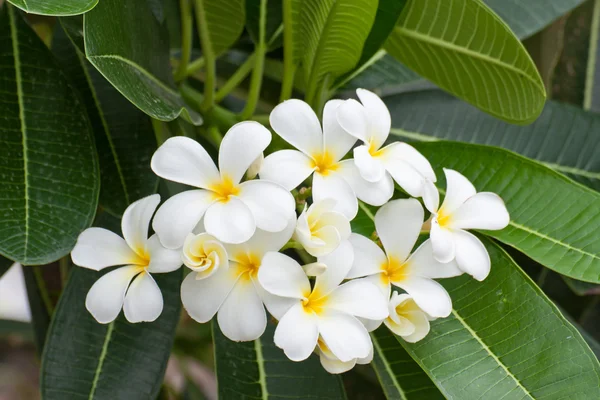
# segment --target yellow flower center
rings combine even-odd
[[[238,195],[240,191],[239,186],[234,183],[231,178],[227,177],[223,177],[221,181],[210,186],[209,188],[213,193],[214,198],[218,201],[225,202],[229,201],[230,196],[234,196]]]
[[[406,262],[402,263],[397,258],[393,257],[389,257],[388,260],[381,265],[382,275],[381,273],[381,278],[386,285],[393,282],[399,282],[403,280],[407,277],[408,273],[407,268],[408,264]]]
[[[440,209],[437,214],[437,219],[438,223],[441,227],[445,226],[449,224],[451,219],[451,214],[446,214],[443,209]]]
[[[371,156],[374,157],[381,155],[381,149],[378,148],[373,141],[369,141],[369,147],[368,151]]]
[[[133,260],[132,259],[131,264],[138,266],[138,268],[140,272],[144,270],[149,266],[150,260],[150,256],[148,252],[147,252],[145,248],[135,248],[134,251],[136,254],[137,258]]]
[[[261,264],[261,259],[256,254],[252,253],[242,253],[234,258],[238,265],[238,274],[242,275],[241,279],[247,279],[256,278]]]
[[[339,164],[335,161],[333,155],[328,152],[324,152],[324,153],[313,155],[312,165],[311,166],[314,170],[322,175],[327,175],[329,172],[337,170],[339,168]]]
[[[313,290],[309,295],[302,299],[302,304],[305,312],[314,313],[318,315],[323,312],[325,305],[327,301],[327,296],[322,296],[318,290]]]

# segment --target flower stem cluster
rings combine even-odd
[[[122,218],[123,238],[102,228],[89,228],[80,235],[72,254],[74,264],[99,271],[110,266],[123,266],[102,276],[90,289],[85,306],[99,323],[113,322],[123,308],[129,322],[155,321],[161,314],[164,300],[151,274],[174,271],[184,265],[190,270],[181,287],[181,300],[190,317],[204,324],[215,317],[223,334],[233,341],[256,341],[265,331],[268,311],[278,322],[273,342],[293,361],[302,361],[317,352],[325,369],[332,373],[346,372],[357,363],[369,363],[374,354],[369,332],[383,324],[410,343],[423,339],[429,331],[431,320],[449,316],[453,308],[449,293],[436,280],[466,273],[481,281],[490,273],[490,258],[483,244],[467,229],[503,229],[510,219],[502,200],[495,193],[477,193],[473,185],[457,171],[446,170],[446,195],[440,207],[435,173],[427,159],[409,144],[396,142],[386,145],[391,125],[390,113],[380,98],[365,89],[356,91],[360,100],[331,100],[325,105],[322,124],[309,106],[300,100],[287,100],[273,109],[269,120],[274,131],[297,150],[281,150],[262,157],[271,140],[271,132],[257,122],[241,122],[232,127],[224,137],[219,150],[218,167],[200,144],[186,137],[169,138],[155,153],[150,164],[157,176],[194,187],[166,200],[151,218],[160,202],[160,195],[152,195],[129,205]],[[378,208],[374,220],[381,247],[369,238],[352,232],[350,223],[357,215],[360,201]],[[292,191],[306,181],[312,193],[299,216]],[[281,249],[300,249],[315,258],[302,265]],[[414,249],[425,221],[424,204],[430,214],[430,237]],[[392,200],[395,183],[411,197]],[[148,238],[149,222],[156,233]],[[352,149],[354,158],[345,158]]]

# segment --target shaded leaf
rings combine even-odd
[[[155,398],[159,392],[170,353],[180,312],[179,290],[182,278],[181,269],[167,274],[153,274],[165,300],[162,314],[155,322],[134,324],[127,322],[122,313],[114,322],[106,325],[98,324],[85,308],[85,298],[90,288],[106,271],[98,272],[74,266],[60,300],[51,325],[42,362],[41,383],[42,398],[50,400],[80,399],[111,399],[118,398],[143,400]],[[103,212],[95,224],[118,232],[119,220]]]
[[[562,274],[581,280],[600,283],[600,243],[597,239],[597,228],[600,224],[600,194],[574,182],[560,174],[538,163],[503,149],[478,145],[449,142],[415,143],[415,145],[431,162],[437,174],[439,188],[445,188],[445,178],[441,167],[457,170],[471,180],[478,191],[490,191],[498,194],[505,202],[511,218],[509,226],[500,231],[486,231],[485,233],[520,251],[541,264]]]
[[[98,6],[84,15],[85,50],[87,58],[115,88],[137,107],[151,117],[165,121],[173,120],[180,115],[194,124],[199,124],[203,121],[198,114],[188,108],[179,94],[175,89],[170,65],[169,40],[166,25],[158,23],[146,0],[131,0],[124,3],[118,0],[102,0]]]
[[[428,141],[441,139],[498,146],[511,150],[538,161],[596,190],[600,190],[600,148],[597,144],[597,131],[600,127],[600,116],[569,105],[548,101],[540,117],[533,123],[525,128],[502,122],[439,90],[417,92],[385,97],[384,100],[392,115],[393,127],[392,134],[401,140],[410,141]]]
[[[597,60],[600,58],[600,46],[598,46],[600,38],[600,3],[594,0],[593,8],[588,57],[586,80],[585,85],[584,108],[596,112],[600,112],[600,65]]]
[[[545,100],[545,89],[535,65],[522,45],[502,20],[479,0],[458,0],[450,2],[440,2],[436,0],[409,1],[403,11],[397,24],[385,45],[387,51],[414,71],[464,100],[499,118],[514,123],[525,124],[534,121],[542,110]]]
[[[21,9],[26,12],[34,14],[54,16],[65,16],[82,14],[90,10],[96,6],[99,0],[7,0],[13,5]]]
[[[283,30],[282,13],[282,0],[246,0],[246,27],[251,38],[256,45],[260,42],[260,28],[259,30],[260,20],[261,4],[264,3],[266,20],[265,29],[265,41],[268,51],[274,50],[282,45]]]
[[[0,253],[25,265],[47,264],[67,254],[74,245],[78,234],[90,225],[96,210],[99,188],[98,162],[89,121],[84,107],[50,52],[13,7],[4,6],[0,18],[0,52],[4,61],[0,67],[0,90],[2,98],[0,109],[3,121],[0,131],[0,190],[3,194],[0,204]]]
[[[156,192],[159,178],[151,171],[150,160],[157,146],[153,128],[149,117],[134,106],[125,98],[85,59],[85,55],[72,45],[62,29],[58,25],[53,38],[53,51],[60,61],[82,96],[93,126],[100,165],[101,178],[100,205],[114,214],[120,215],[130,203]]]
[[[265,332],[260,339],[252,342],[234,342],[225,337],[220,331],[216,323],[213,323],[213,336],[215,345],[216,371],[218,379],[219,398],[230,400],[254,398],[275,400],[293,397],[301,399],[313,398],[328,399],[347,399],[345,394],[340,376],[331,375],[322,368],[316,355],[312,355],[308,360],[301,362],[290,361],[281,350],[274,345],[273,340],[275,325],[269,322]]]
[[[245,11],[244,0],[230,0],[226,1],[218,0],[196,0],[196,6],[201,8],[204,21],[198,21],[199,25],[205,22],[211,48],[214,55],[218,56],[231,47],[237,41],[243,30],[245,22]]]
[[[41,356],[44,349],[47,334],[50,324],[54,309],[49,296],[49,290],[44,278],[42,271],[43,267],[39,267],[23,266],[23,272],[27,293],[27,297],[31,313],[31,322],[38,356]]]
[[[15,262],[11,260],[4,257],[0,256],[0,279],[5,272],[7,272],[14,263]]]

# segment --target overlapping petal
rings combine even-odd
[[[259,174],[261,179],[278,183],[288,190],[292,190],[298,186],[311,175],[314,170],[314,165],[313,161],[310,157],[299,151],[295,150],[281,150],[268,155],[263,162]]]
[[[130,248],[134,250],[138,254],[143,254],[146,246],[146,242],[148,238],[148,231],[151,219],[160,201],[160,195],[155,194],[136,201],[127,207],[123,215],[121,225],[124,237]]]
[[[71,257],[75,265],[91,269],[98,271],[109,266],[133,264],[143,264],[144,262],[128,245],[124,239],[116,234],[106,229],[102,228],[93,227],[85,230],[79,235],[75,246],[71,253]]]
[[[307,359],[312,353],[316,346],[319,335],[319,318],[314,314],[305,311],[301,303],[298,302],[288,310],[279,322],[275,331],[274,342],[276,346],[284,350],[287,357],[293,361],[301,361]]]
[[[266,313],[261,299],[251,280],[241,276],[219,309],[217,316],[217,321],[222,332],[225,336],[234,341],[249,341],[258,339],[263,333],[266,327]]]
[[[323,143],[323,139],[321,126],[317,116],[309,105],[303,101],[295,99],[291,99],[283,102],[274,108],[269,117],[271,128],[287,142],[307,155],[318,153],[322,152]]]
[[[422,226],[424,217],[424,211],[420,203],[415,199],[401,199],[388,202],[378,210],[375,216],[375,224],[378,235],[382,242],[384,248],[388,257],[393,257],[402,262],[407,259],[418,238],[420,230]]]
[[[256,223],[255,218],[251,210],[246,203],[239,198],[231,195],[228,201],[215,202],[208,207],[204,216],[204,226],[207,232],[211,234],[221,241],[227,243],[239,244],[248,240],[254,233],[256,229]]]
[[[294,215],[295,206],[295,202],[294,198],[288,190],[277,184],[272,182],[261,180],[246,181],[240,185],[240,191],[238,196],[250,210],[254,218],[257,227],[263,230],[271,232],[280,232],[285,229],[291,216]]]
[[[111,271],[104,275],[93,284],[86,297],[85,307],[97,321],[102,324],[106,324],[115,320],[121,311],[126,293],[130,283],[134,276],[140,273],[139,267],[135,266],[126,266]]]
[[[142,272],[134,279],[127,291],[124,302],[124,313],[127,320],[132,323],[145,322],[151,322],[156,320],[162,312],[163,308],[163,298],[160,289],[155,281],[148,272]]]

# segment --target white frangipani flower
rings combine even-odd
[[[315,202],[328,198],[337,200],[336,210],[344,214],[347,218],[352,219],[356,216],[358,209],[357,197],[371,205],[381,205],[391,198],[393,191],[393,184],[391,180],[378,185],[365,181],[361,176],[352,160],[340,161],[357,140],[342,129],[336,119],[336,108],[344,101],[340,100],[330,100],[325,105],[323,113],[323,130],[317,116],[308,104],[300,100],[292,99],[279,104],[270,114],[270,126],[286,141],[299,150],[286,150],[278,151],[266,157],[259,174],[261,178],[277,182],[291,191],[314,173],[312,183],[312,195]]]
[[[325,344],[321,338],[319,338],[316,352],[319,356],[321,364],[325,370],[332,374],[338,374],[346,372],[353,368],[357,364],[362,364],[360,365],[368,364],[373,360],[373,348],[367,357],[361,358],[357,358],[344,362],[338,359]]]
[[[208,278],[221,268],[228,269],[229,265],[228,256],[225,248],[222,243],[217,240],[214,236],[206,233],[195,234],[191,233],[186,237],[182,251],[182,263],[191,269],[194,273],[196,280]]]
[[[475,188],[468,179],[456,171],[449,169],[444,169],[447,185],[446,194],[441,207],[439,207],[439,193],[433,182],[428,182],[426,192],[423,198],[425,205],[432,214],[430,235],[433,248],[434,257],[441,262],[447,263],[454,259],[459,269],[481,281],[488,276],[491,266],[489,255],[483,243],[474,235],[465,230],[470,229],[499,230],[506,227],[510,220],[509,214],[503,201],[496,193],[484,192],[477,193]]]
[[[400,142],[395,142],[385,147],[382,147],[387,139],[391,128],[391,117],[389,111],[383,101],[376,94],[364,89],[357,89],[357,94],[362,103],[352,99],[347,100],[337,108],[337,120],[346,131],[364,143],[354,149],[354,161],[362,177],[369,182],[391,181],[392,177],[409,195],[416,197],[422,197],[424,178],[436,182],[435,174],[428,160],[410,145]]]
[[[91,288],[86,298],[86,308],[99,323],[109,323],[116,319],[122,308],[128,321],[133,323],[137,322],[154,321],[160,316],[163,308],[163,295],[150,273],[166,273],[178,269],[182,263],[179,251],[164,248],[156,235],[148,236],[149,223],[156,208],[160,202],[160,195],[155,194],[139,200],[128,206],[123,215],[121,225],[124,239],[111,231],[96,227],[88,228],[80,234],[71,255],[74,264],[86,268],[98,271],[110,266],[125,265],[102,276]]]
[[[351,231],[350,223],[347,217],[339,212],[334,211],[336,203],[335,199],[324,199],[313,204],[302,212],[298,219],[294,235],[294,239],[299,242],[308,253],[316,257],[322,256],[330,253],[336,249],[343,240],[347,240],[350,235]]]
[[[423,208],[416,199],[402,199],[391,201],[379,209],[375,217],[375,225],[377,233],[382,242],[385,253],[372,240],[354,233],[348,238],[353,247],[355,255],[353,267],[346,278],[362,277],[378,286],[389,300],[392,285],[402,288],[411,296],[419,307],[433,317],[445,317],[450,314],[452,306],[449,294],[434,278],[443,278],[456,276],[462,273],[453,261],[444,265],[434,258],[430,239],[426,241],[411,255],[411,251],[417,241],[424,218]]]
[[[229,259],[229,269],[223,263],[208,277],[197,280],[197,274],[192,272],[185,278],[181,288],[181,297],[184,308],[193,319],[201,323],[208,322],[216,313],[219,326],[224,335],[233,341],[250,341],[259,338],[266,328],[267,319],[264,307],[277,319],[293,304],[291,300],[274,296],[264,290],[257,279],[257,275],[262,268],[263,258],[268,252],[277,251],[291,238],[295,225],[295,218],[290,218],[287,226],[282,232],[272,233],[258,229],[248,242],[236,245],[228,244],[224,245]]]
[[[24,322],[31,322],[31,312],[22,266],[18,263],[14,263],[0,278],[0,319],[5,320],[12,320]]]
[[[406,341],[410,343],[414,343],[421,340],[429,333],[430,329],[429,317],[424,311],[420,309],[410,295],[406,294],[401,294],[394,292],[389,302],[389,316],[384,320],[384,324],[395,334],[402,337]]]
[[[172,248],[181,248],[188,233],[192,231],[203,216],[206,232],[226,243],[241,243],[247,241],[253,234],[257,227],[268,232],[278,232],[284,229],[295,208],[294,198],[289,191],[275,183],[262,180],[253,180],[240,183],[247,170],[260,156],[271,140],[271,133],[258,122],[247,121],[234,125],[223,138],[219,151],[219,170],[204,148],[194,140],[184,137],[174,137],[167,140],[155,153],[151,162],[152,170],[162,178],[200,188],[196,190],[185,191],[170,198],[160,207],[153,221],[153,227],[165,247]]]
[[[372,350],[372,344],[367,330],[357,317],[373,320],[383,320],[388,314],[386,301],[376,286],[364,280],[352,281],[341,284],[352,265],[352,249],[348,242],[343,242],[335,251],[318,259],[328,267],[317,276],[315,286],[311,289],[310,281],[301,266],[293,259],[283,254],[272,252],[266,255],[258,275],[259,280],[264,289],[274,295],[293,300],[293,304],[281,318],[275,331],[274,340],[275,345],[283,349],[288,358],[294,361],[300,361],[308,358],[318,344],[319,337],[335,357],[344,363],[355,359],[368,357]]]

